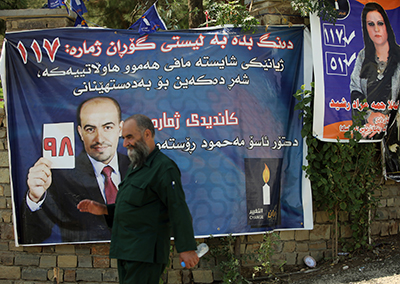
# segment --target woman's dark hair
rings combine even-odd
[[[375,48],[373,42],[369,36],[367,28],[366,17],[368,13],[372,11],[376,11],[380,13],[384,20],[388,37],[389,47],[390,48],[389,53],[389,57],[394,56],[396,60],[394,61],[398,62],[398,46],[396,42],[395,36],[388,17],[386,12],[379,3],[371,2],[365,5],[362,12],[362,25],[364,42],[365,50],[365,59],[375,60]]]
[[[389,58],[386,75],[384,76],[392,77],[393,74],[397,65],[400,61],[400,48],[396,42],[395,35],[392,28],[388,17],[386,11],[382,7],[382,6],[374,2],[370,2],[365,5],[362,14],[362,24],[364,44],[365,56],[360,74],[360,78],[371,78],[371,67],[370,69],[371,64],[376,64],[375,57],[375,52],[376,52],[374,44],[368,33],[366,19],[368,13],[374,11],[379,12],[382,16],[385,23],[389,46]]]

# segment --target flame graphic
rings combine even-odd
[[[269,183],[268,182],[270,178],[270,171],[267,165],[265,164],[264,163],[265,167],[265,168],[263,172],[263,179],[265,183]]]

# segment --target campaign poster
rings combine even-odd
[[[314,134],[320,140],[329,142],[346,141],[345,134],[354,125],[354,131],[358,131],[362,137],[360,142],[382,142],[383,168],[385,177],[400,181],[400,156],[399,127],[400,59],[400,49],[398,42],[400,35],[400,3],[396,1],[367,1],[343,0],[332,2],[339,15],[335,23],[324,21],[315,15],[311,16],[311,26],[315,80]]]
[[[2,58],[2,82],[5,91],[15,231],[17,245],[105,242],[110,241],[110,231],[103,217],[79,212],[76,207],[81,199],[90,198],[104,203],[105,197],[102,173],[97,170],[97,164],[116,158],[116,180],[122,180],[128,167],[126,151],[114,130],[121,127],[119,119],[113,120],[118,104],[122,121],[133,114],[140,113],[150,117],[156,130],[155,140],[158,148],[177,163],[181,171],[183,188],[192,217],[196,237],[253,234],[273,230],[312,229],[311,189],[302,169],[304,161],[304,144],[301,135],[302,122],[294,108],[296,101],[292,95],[311,77],[305,70],[312,59],[308,56],[309,34],[303,26],[262,28],[246,33],[234,28],[168,31],[142,35],[129,30],[67,28],[7,33]],[[100,98],[110,102],[100,111],[87,108],[83,102]],[[110,120],[101,124],[103,144],[90,144],[98,123],[110,116]],[[108,147],[109,156],[94,155],[96,147]]]

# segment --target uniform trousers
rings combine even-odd
[[[166,264],[153,263],[149,263],[133,261],[122,260],[118,259],[118,268],[119,284],[158,284],[161,276],[166,267]]]

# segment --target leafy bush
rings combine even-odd
[[[325,210],[329,213],[330,219],[335,220],[335,232],[337,237],[339,226],[350,226],[352,233],[352,240],[341,241],[342,249],[352,251],[356,249],[369,247],[368,236],[368,229],[371,221],[370,214],[375,209],[377,201],[374,197],[374,190],[381,190],[379,179],[381,171],[379,148],[375,143],[359,143],[360,135],[352,130],[358,126],[354,124],[346,135],[349,139],[348,143],[340,142],[335,143],[323,142],[314,137],[312,131],[314,90],[305,90],[304,86],[294,95],[298,100],[295,110],[302,110],[300,115],[303,119],[304,124],[301,135],[306,138],[308,149],[307,159],[308,165],[302,167],[311,182],[313,198],[316,207]],[[338,218],[341,211],[349,215],[349,220],[339,223]]]

